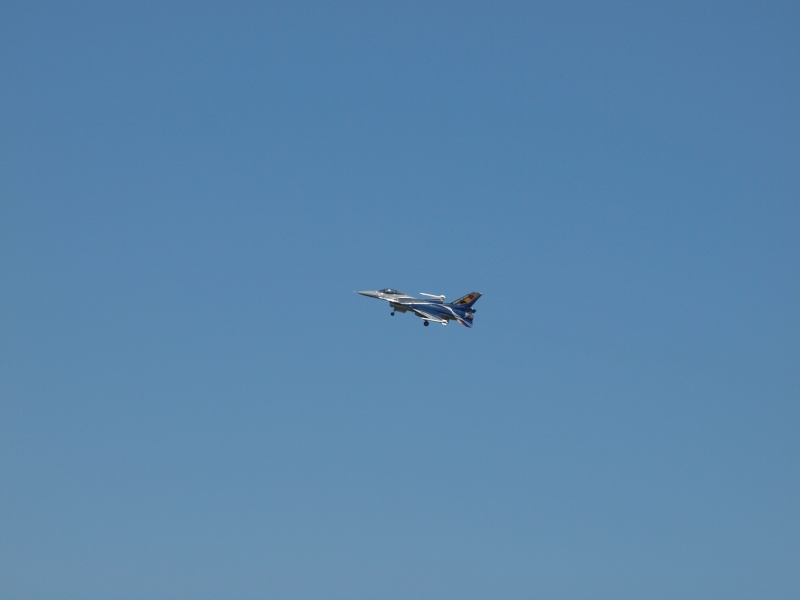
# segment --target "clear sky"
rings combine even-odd
[[[46,2],[9,0],[0,19],[0,597],[17,599],[579,599],[797,599],[800,595],[800,8],[799,2]],[[474,328],[430,326],[352,291],[383,287],[456,296],[481,291]]]

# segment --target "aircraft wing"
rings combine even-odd
[[[442,324],[447,324],[447,320],[432,314],[419,309],[420,308],[412,308],[413,312],[418,316],[427,321],[431,321]]]

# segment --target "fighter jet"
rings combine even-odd
[[[410,311],[424,320],[424,325],[428,326],[430,321],[446,325],[451,320],[455,320],[467,327],[472,327],[475,310],[472,307],[482,294],[477,292],[472,292],[451,303],[445,303],[445,296],[421,293],[424,299],[417,298],[403,293],[391,288],[387,288],[377,291],[362,291],[356,292],[362,295],[388,301],[392,310],[391,314],[393,317],[396,311],[404,313]]]

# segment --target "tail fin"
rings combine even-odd
[[[474,303],[483,295],[478,292],[472,292],[453,302],[452,305],[456,306],[460,306],[464,307],[471,308]]]

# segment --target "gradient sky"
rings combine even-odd
[[[0,14],[0,586],[0,597],[20,599],[579,599],[797,599],[800,593],[800,4],[793,2],[48,2],[10,0]],[[352,291],[385,287],[456,296],[481,291],[474,328],[430,326]]]

